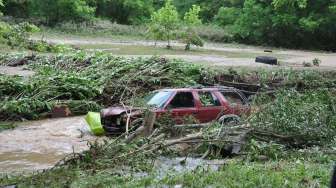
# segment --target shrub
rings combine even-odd
[[[221,7],[218,12],[219,13],[215,16],[215,20],[218,24],[223,26],[230,25],[234,24],[234,23],[239,17],[241,10],[237,8],[233,7]]]
[[[182,32],[182,38],[183,40],[186,44],[185,50],[190,50],[191,45],[200,46],[201,48],[204,44],[197,32],[195,32],[194,27],[200,25],[202,23],[199,17],[199,12],[200,14],[201,9],[199,6],[193,5],[193,7],[187,12],[186,13],[184,17],[184,22],[186,26],[184,29],[186,31]]]
[[[174,31],[178,30],[180,22],[179,15],[177,11],[175,6],[173,5],[172,0],[168,0],[167,2],[166,0],[165,6],[160,9],[151,16],[151,22],[149,26],[149,30],[156,38],[154,39],[159,40],[167,40],[168,44],[167,43],[167,48],[171,48],[171,47],[170,43],[174,36]]]
[[[317,58],[314,58],[316,59],[312,59],[314,60],[312,61],[314,66],[319,66],[321,64],[321,60]]]
[[[1,40],[13,48],[18,47],[27,47],[29,42],[29,37],[31,33],[39,31],[39,28],[34,25],[25,22],[18,24],[11,25],[3,22],[0,22],[0,42]]]
[[[71,47],[66,45],[60,44],[51,44],[44,41],[30,41],[28,46],[27,48],[34,51],[41,52],[61,53],[63,53],[71,51],[72,49]]]
[[[85,0],[70,0],[72,1],[66,0],[34,0],[29,4],[30,11],[33,17],[35,16],[38,17],[45,18],[46,23],[49,25],[54,25],[59,22],[70,21],[70,20],[78,22],[88,21],[94,18],[95,8],[89,6]]]
[[[204,39],[215,42],[233,42],[233,35],[228,32],[228,30],[226,30],[218,26],[212,25],[201,25],[194,28],[196,33],[203,39]]]

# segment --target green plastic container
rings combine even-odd
[[[105,132],[101,122],[101,118],[100,113],[93,112],[89,112],[86,116],[85,118],[90,128],[90,129],[94,135],[99,136],[103,135]]]

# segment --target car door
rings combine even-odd
[[[187,91],[177,91],[175,95],[168,103],[166,107],[166,110],[172,115],[174,119],[177,124],[183,124],[186,117],[191,116],[197,118],[198,109],[197,109],[195,101],[195,93]]]
[[[203,123],[211,122],[212,121],[218,119],[218,116],[222,113],[223,109],[223,107],[221,103],[220,102],[219,98],[214,91],[199,91],[198,94],[199,104],[198,119]]]

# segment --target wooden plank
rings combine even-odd
[[[146,113],[145,114],[144,123],[143,125],[145,129],[144,132],[144,136],[148,137],[149,136],[152,134],[154,128],[154,124],[156,120],[156,113],[149,111]]]

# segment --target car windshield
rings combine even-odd
[[[162,108],[169,98],[173,92],[169,91],[158,91],[160,92],[155,92],[146,97],[145,100],[147,105],[156,107],[158,108]]]

